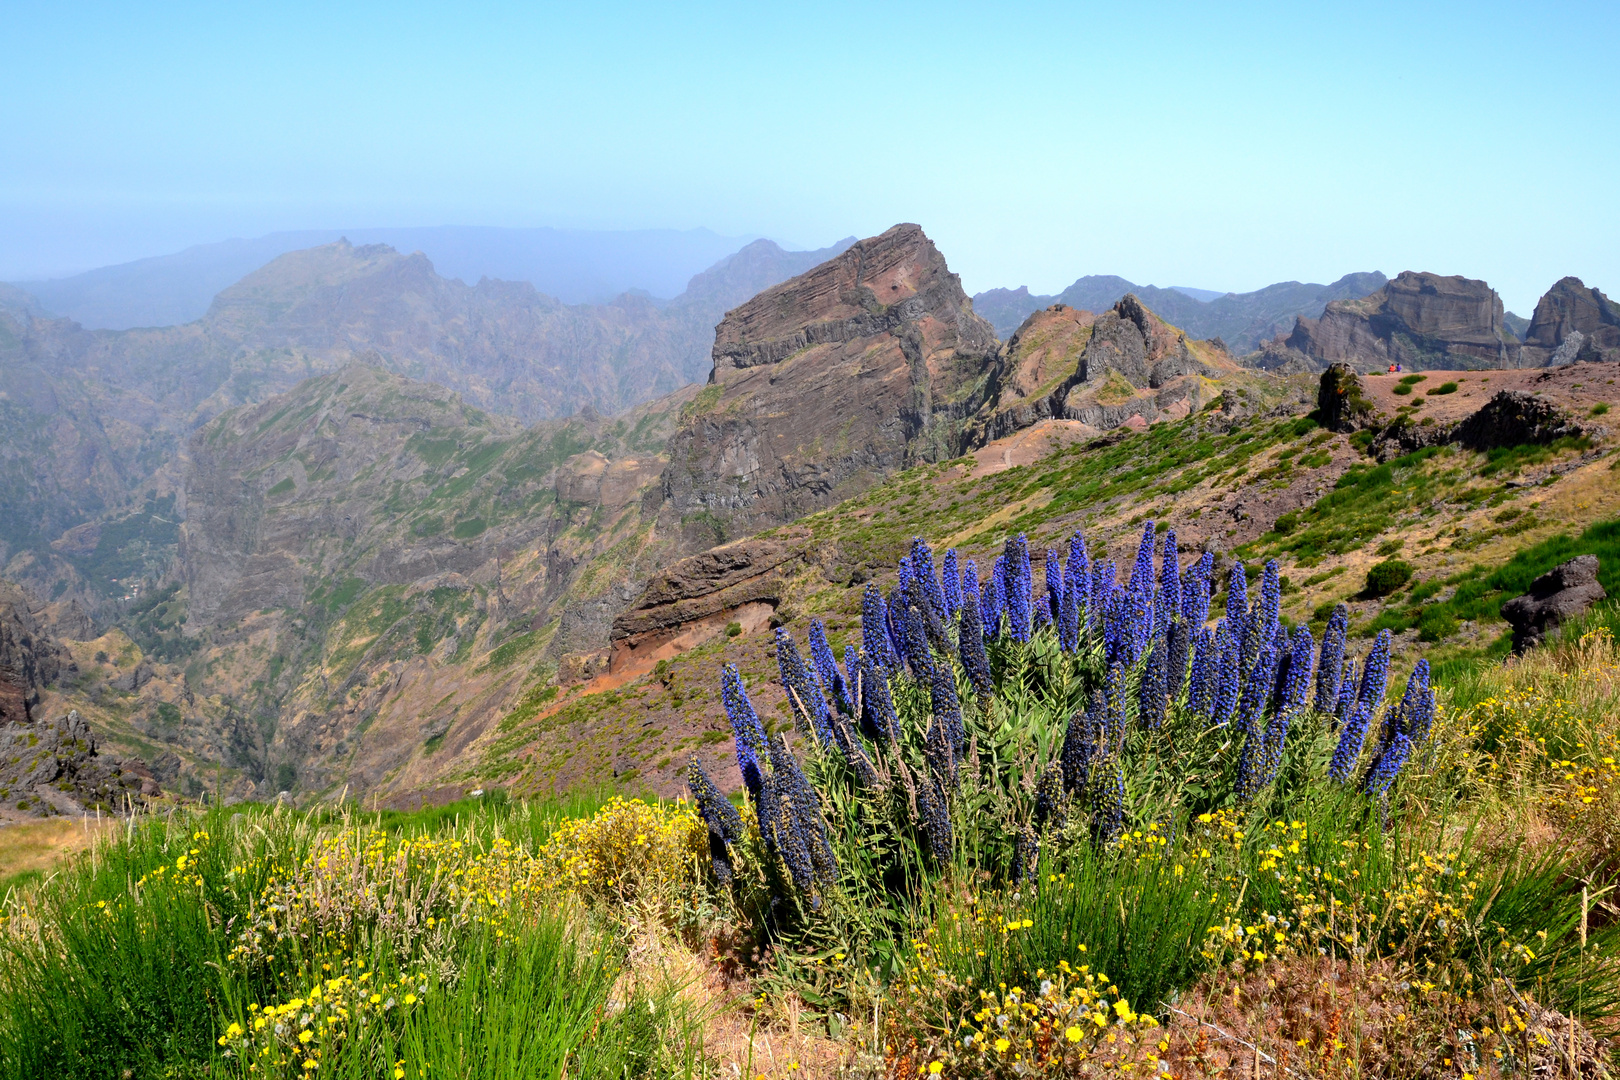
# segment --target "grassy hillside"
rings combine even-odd
[[[778,532],[807,552],[776,619],[802,639],[810,617],[824,617],[835,653],[859,637],[860,583],[872,578],[891,588],[893,565],[917,534],[976,559],[982,577],[1008,535],[1026,533],[1039,574],[1045,549],[1062,547],[1076,529],[1126,566],[1143,520],[1174,528],[1186,561],[1202,550],[1216,551],[1221,572],[1238,559],[1254,579],[1265,560],[1276,558],[1282,567],[1284,619],[1320,631],[1334,602],[1348,604],[1354,638],[1369,638],[1388,627],[1409,656],[1419,648],[1441,669],[1508,650],[1508,630],[1497,609],[1537,575],[1577,553],[1600,553],[1610,595],[1620,595],[1620,483],[1614,451],[1577,442],[1476,453],[1452,445],[1379,463],[1366,453],[1370,433],[1336,434],[1323,430],[1298,402],[1315,384],[1301,376],[1294,381],[1231,379],[1221,405],[1192,418],[1075,443],[1058,423],[1018,437],[1032,459],[1006,468],[996,446],[961,460],[917,468]],[[763,684],[761,711],[786,723],[787,702],[770,686],[777,668],[768,634],[715,642],[669,661],[655,675],[628,683],[536,685],[449,778],[516,784],[520,790],[548,791],[623,777],[673,795],[682,789],[681,762],[691,749],[723,768],[728,727],[718,698],[720,657],[737,662],[751,685]],[[1368,594],[1368,570],[1390,560],[1409,565],[1410,578],[1385,596]]]

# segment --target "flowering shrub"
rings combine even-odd
[[[686,805],[658,806],[616,797],[592,817],[565,822],[542,847],[536,859],[541,880],[564,887],[584,897],[627,903],[646,897],[663,897],[695,885],[701,860],[708,855],[703,824]]]
[[[1428,739],[1437,709],[1426,662],[1419,661],[1398,703],[1385,704],[1392,638],[1382,632],[1359,668],[1344,656],[1347,615],[1336,609],[1320,647],[1307,629],[1282,626],[1278,565],[1267,562],[1252,604],[1243,567],[1233,567],[1223,616],[1209,625],[1213,557],[1180,567],[1173,530],[1159,543],[1149,521],[1125,583],[1112,562],[1091,558],[1077,532],[1065,556],[1049,551],[1039,597],[1024,536],[1009,539],[986,580],[951,550],[943,562],[961,578],[940,582],[930,547],[919,537],[899,566],[895,588],[886,595],[869,583],[862,601],[861,649],[848,649],[840,671],[819,622],[812,626],[809,664],[785,630],[777,630],[776,655],[805,756],[802,762],[782,738],[768,739],[734,666],[723,671],[722,696],[733,729],[737,758],[767,856],[763,867],[770,892],[816,912],[836,887],[863,913],[907,903],[950,866],[1011,884],[1034,877],[1042,852],[1060,854],[1086,844],[1105,847],[1130,832],[1221,807],[1253,809],[1323,776],[1364,793],[1387,819],[1391,792],[1412,755]],[[689,777],[706,825],[716,877],[731,881],[730,849],[743,837],[694,759]]]

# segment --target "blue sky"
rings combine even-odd
[[[1117,273],[1142,283],[1247,290],[1279,279],[1330,280],[1348,271],[1421,269],[1486,278],[1523,314],[1558,276],[1572,273],[1620,295],[1620,5],[1592,3],[1216,4],[640,4],[98,5],[6,2],[0,64],[6,127],[0,159],[0,279],[66,272],[219,239],[293,228],[452,224],[707,228],[816,246],[906,220],[921,222],[972,291],[1004,284],[1054,292],[1082,273]]]

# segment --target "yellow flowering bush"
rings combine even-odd
[[[644,898],[669,897],[674,890],[687,891],[700,880],[699,870],[707,856],[706,832],[702,823],[687,805],[657,806],[616,797],[590,818],[568,821],[552,835],[537,856],[546,880],[586,897],[627,903]]]
[[[948,973],[948,961],[928,939],[914,942],[916,956],[894,991],[888,1019],[886,1055],[892,1077],[944,1073],[950,1076],[1021,1077],[1032,1075],[1070,1075],[1079,1070],[1129,1068],[1134,1063],[1155,1064],[1157,1060],[1158,1023],[1152,1016],[1139,1014],[1104,973],[1060,960],[1056,971],[1037,970],[1033,986],[976,987]],[[953,1015],[953,1022],[942,1029],[923,1018],[945,1011]],[[1002,921],[1002,933],[1014,933],[1024,928],[1022,920]]]
[[[231,1022],[217,1041],[227,1059],[234,1059],[239,1072],[250,1076],[305,1077],[340,1055],[345,1043],[366,1034],[366,1029],[384,1025],[397,1029],[406,1015],[428,994],[429,981],[422,973],[375,979],[363,960],[344,960],[340,963],[337,974],[314,980],[303,994],[278,1003],[248,1005],[246,1023]],[[402,1073],[402,1062],[394,1064],[396,1077]]]

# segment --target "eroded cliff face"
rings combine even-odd
[[[48,634],[25,592],[10,582],[0,581],[0,725],[30,722],[32,708],[40,703],[42,689],[76,670],[71,654]]]
[[[1524,349],[1527,360],[1533,363],[1549,364],[1620,359],[1620,307],[1596,288],[1588,288],[1578,277],[1566,277],[1557,282],[1538,302],[1525,336]]]
[[[830,505],[911,464],[950,457],[962,450],[967,419],[984,403],[998,343],[990,324],[979,318],[946,261],[918,226],[905,224],[861,242],[798,278],[774,287],[728,313],[717,329],[709,385],[699,394],[669,445],[670,464],[663,473],[661,522],[682,531],[691,550],[777,525]]]
[[[1395,362],[1410,370],[1504,368],[1524,365],[1518,340],[1504,327],[1504,308],[1498,295],[1484,281],[1406,271],[1364,299],[1335,301],[1327,305],[1320,319],[1297,318],[1291,333],[1264,344],[1257,358],[1260,368],[1321,370],[1334,363],[1344,363],[1359,371],[1377,370]]]

